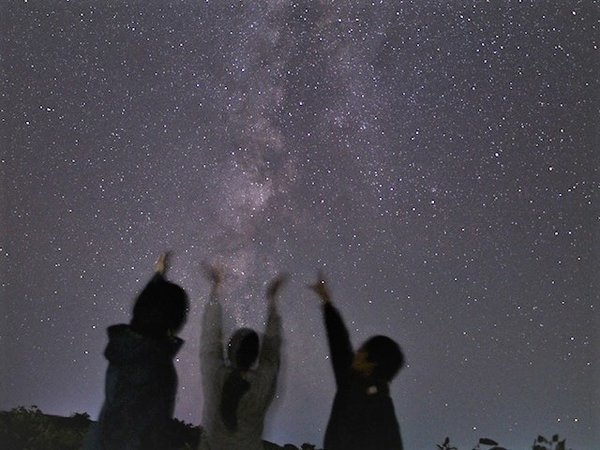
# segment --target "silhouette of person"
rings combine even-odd
[[[319,273],[319,278],[317,282],[309,286],[321,299],[331,359],[337,388],[324,440],[324,450],[402,450],[403,446],[399,427],[392,400],[389,394],[389,384],[403,365],[404,357],[398,344],[387,336],[372,336],[354,353],[348,331],[339,312],[332,303],[331,296],[323,275]]]
[[[175,335],[185,323],[189,305],[186,292],[178,285],[166,280],[167,255],[162,253],[155,264],[155,274],[136,298],[130,324],[119,324],[108,327],[109,341],[104,354],[109,363],[105,381],[105,400],[96,425],[87,436],[84,448],[99,450],[163,450],[170,447],[166,441],[167,431],[173,417],[177,385],[177,377],[173,359],[184,342]]]
[[[274,396],[280,363],[281,331],[281,322],[277,307],[278,293],[286,278],[281,274],[269,284],[267,291],[268,309],[265,333],[260,345],[258,333],[248,328],[241,328],[234,332],[227,345],[227,361],[224,356],[222,322],[222,307],[220,301],[223,274],[218,269],[208,266],[206,272],[212,283],[210,298],[205,308],[202,325],[200,348],[201,371],[204,397],[203,425],[204,429],[199,446],[200,450],[263,450],[262,436],[265,414]],[[253,367],[258,357],[258,365]]]

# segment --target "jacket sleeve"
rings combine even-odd
[[[215,289],[213,289],[208,302],[205,308],[202,323],[202,328],[200,342],[200,352],[201,370],[204,382],[209,382],[212,378],[212,374],[224,365],[223,344],[222,317],[222,308],[218,293]]]
[[[281,320],[278,312],[275,306],[271,305],[268,309],[267,319],[265,332],[260,352],[257,371],[260,381],[257,386],[259,401],[264,409],[268,407],[275,394],[277,378],[280,365],[282,336],[281,335]]]
[[[166,279],[164,275],[159,272],[155,272],[150,280],[149,279],[148,285],[158,282],[162,282],[166,281]]]
[[[346,375],[352,364],[354,354],[350,340],[348,331],[338,310],[328,301],[323,307],[324,317],[331,359],[337,385],[340,386],[344,382]]]
[[[280,362],[281,342],[281,319],[275,305],[270,305],[268,309],[267,319],[264,337],[259,359],[259,366],[262,368],[268,368],[276,373],[279,367]]]

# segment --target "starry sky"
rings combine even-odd
[[[128,321],[133,299],[150,276],[158,252],[172,250],[170,278],[187,288],[192,304],[177,364],[180,381],[176,416],[197,425],[202,411],[198,354],[199,322],[210,285],[201,276],[201,261],[209,260],[225,267],[227,326],[263,327],[265,314],[264,284],[280,270],[292,274],[280,300],[286,344],[278,396],[270,411],[264,437],[279,443],[321,443],[335,390],[318,300],[306,287],[323,268],[356,345],[372,334],[387,334],[401,343],[409,363],[391,386],[406,448],[432,448],[447,436],[463,450],[486,436],[509,448],[529,448],[535,436],[559,433],[574,450],[590,450],[599,442],[598,305],[598,32],[600,12],[597,1],[462,1],[126,0],[122,1],[14,0],[0,3],[0,360],[0,409],[36,404],[46,413],[67,415],[86,411],[95,419],[103,400],[105,327]]]

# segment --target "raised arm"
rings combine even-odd
[[[135,332],[142,334],[161,334],[162,330],[156,331],[156,321],[149,318],[150,312],[155,310],[156,296],[152,294],[153,290],[161,283],[165,281],[165,275],[167,268],[167,263],[168,253],[162,251],[154,265],[154,274],[137,296],[134,303],[130,325]]]
[[[267,318],[264,338],[259,358],[259,367],[264,369],[266,365],[270,366],[273,370],[277,371],[280,363],[281,335],[281,319],[277,307],[277,302],[280,290],[287,280],[287,277],[284,273],[274,278],[268,286],[266,295],[268,302]]]
[[[170,252],[161,252],[158,257],[154,264],[153,269],[154,269],[154,273],[152,277],[149,281],[148,284],[159,281],[162,281],[166,279],[166,273],[169,267],[168,262],[170,256]]]
[[[354,354],[347,329],[339,312],[334,306],[331,300],[331,296],[323,275],[319,273],[319,280],[314,284],[309,287],[318,294],[322,302],[323,311],[331,359],[335,377],[338,386],[344,383],[347,373],[351,366]]]
[[[205,266],[206,277],[212,282],[211,292],[203,314],[200,344],[200,355],[202,375],[207,375],[214,370],[224,364],[223,343],[222,318],[222,307],[220,302],[220,298],[222,285],[222,275],[221,271],[211,266]]]
[[[154,269],[155,273],[164,277],[169,267],[168,262],[170,256],[170,252],[161,252],[157,260],[154,264]]]

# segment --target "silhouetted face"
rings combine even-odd
[[[372,375],[375,368],[376,364],[368,360],[368,352],[364,350],[360,350],[355,353],[352,363],[352,369],[358,373],[363,377],[368,377]]]
[[[364,374],[382,382],[390,383],[404,363],[404,357],[400,348],[397,343],[388,337],[379,335],[370,338],[361,346],[356,355],[353,362],[353,366],[359,373]]]

